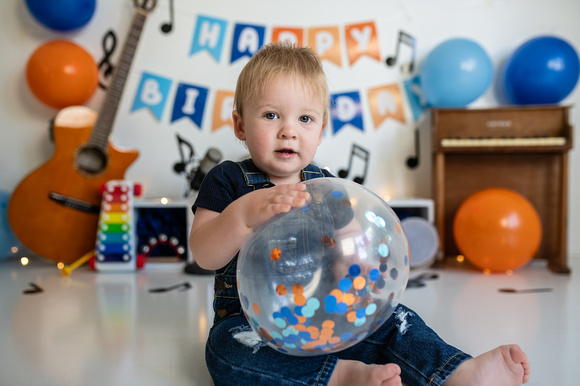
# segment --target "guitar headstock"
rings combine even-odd
[[[140,10],[144,11],[148,13],[152,11],[156,6],[157,2],[157,0],[133,0],[135,7]]]

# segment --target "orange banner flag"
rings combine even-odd
[[[285,41],[291,43],[296,46],[303,46],[304,36],[304,30],[300,28],[276,27],[274,27],[272,31],[272,37],[271,42],[283,42]]]
[[[388,118],[394,119],[404,124],[406,122],[404,112],[402,97],[400,87],[396,84],[390,84],[392,85],[381,86],[369,89],[368,92],[368,99],[375,130]]]
[[[339,28],[337,27],[318,27],[308,29],[308,45],[317,52],[321,60],[328,60],[341,67],[341,50]]]
[[[228,125],[233,129],[233,121],[232,116],[234,97],[234,91],[218,90],[216,96],[213,113],[212,126],[212,132],[216,131],[222,128],[223,126]]]
[[[345,32],[349,61],[352,66],[358,59],[364,55],[366,55],[380,62],[381,61],[376,27],[374,22],[367,22],[365,23],[360,23],[348,25],[345,28]]]

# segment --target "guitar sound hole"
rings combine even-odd
[[[102,150],[95,147],[85,147],[80,150],[78,154],[77,160],[79,168],[86,172],[90,174],[96,174],[102,171],[106,167],[107,161],[107,156]]]

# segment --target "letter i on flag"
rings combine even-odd
[[[186,116],[190,118],[193,123],[201,130],[202,121],[204,113],[208,90],[209,89],[184,83],[180,83],[177,89],[171,121],[172,122]]]
[[[170,79],[155,75],[147,72],[143,72],[141,78],[133,104],[131,111],[132,112],[136,111],[142,108],[148,108],[160,122],[163,111],[172,82]]]
[[[227,21],[220,19],[198,15],[190,52],[190,56],[202,50],[207,50],[219,63],[221,55],[226,29],[227,25]]]

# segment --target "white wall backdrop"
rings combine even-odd
[[[113,142],[119,146],[138,149],[141,157],[129,168],[126,178],[143,184],[146,197],[182,197],[187,185],[186,179],[173,171],[173,165],[180,160],[177,134],[193,145],[196,158],[200,159],[210,147],[217,147],[227,159],[240,159],[246,155],[245,149],[235,138],[229,126],[212,131],[211,119],[217,90],[234,90],[237,76],[247,61],[245,57],[230,64],[230,52],[234,23],[262,25],[266,27],[265,41],[269,43],[272,28],[278,26],[309,28],[325,26],[338,26],[344,39],[344,27],[349,24],[373,21],[377,28],[381,61],[363,57],[351,66],[343,49],[342,66],[324,62],[332,93],[359,91],[363,105],[364,131],[347,126],[336,133],[327,133],[315,161],[336,173],[347,166],[352,144],[356,143],[370,151],[369,169],[365,185],[380,195],[396,197],[431,197],[430,129],[428,112],[416,123],[409,107],[405,102],[405,124],[389,118],[375,129],[367,104],[366,93],[369,88],[398,83],[404,96],[403,82],[409,78],[398,66],[386,67],[384,59],[394,54],[399,31],[404,30],[417,38],[415,75],[428,53],[440,43],[450,38],[463,37],[475,40],[486,50],[493,62],[495,73],[491,88],[468,107],[493,107],[502,105],[500,70],[510,55],[519,45],[536,36],[549,34],[561,37],[580,50],[580,3],[576,0],[445,0],[434,2],[426,0],[294,1],[227,0],[205,1],[176,0],[173,30],[168,34],[161,32],[160,26],[169,20],[169,0],[159,0],[156,8],[148,18],[123,95],[113,129]],[[22,178],[49,159],[54,149],[48,134],[49,121],[58,111],[44,105],[33,96],[26,83],[25,69],[29,56],[42,44],[53,39],[71,40],[85,48],[98,61],[103,57],[102,38],[110,28],[117,34],[119,44],[111,60],[115,63],[134,11],[133,2],[97,0],[96,13],[88,24],[75,32],[63,33],[46,29],[31,16],[22,0],[5,0],[0,3],[0,189],[10,193]],[[159,121],[147,108],[131,112],[139,82],[144,71],[172,79],[169,101]],[[179,82],[203,86],[209,90],[203,122],[199,129],[188,118],[170,122],[173,96]],[[219,62],[206,51],[190,55],[193,34],[199,14],[228,21],[222,55]],[[570,170],[569,252],[580,256],[580,240],[573,236],[580,232],[580,170],[579,141],[576,136]],[[416,126],[421,130],[420,167],[410,170],[406,165],[406,158],[414,154],[414,133]],[[105,92],[98,89],[86,105],[98,111]],[[576,88],[561,104],[580,105],[580,93]],[[580,110],[575,107],[572,111],[572,124],[580,123]],[[411,52],[402,50],[400,59],[408,61]]]

